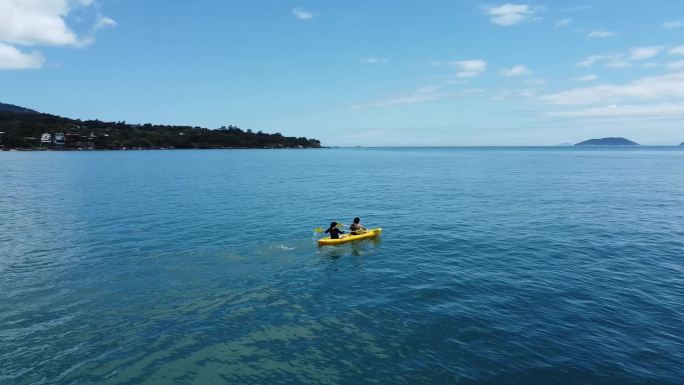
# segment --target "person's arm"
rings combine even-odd
[[[330,233],[330,228],[328,229],[327,230],[326,228],[325,233]]]

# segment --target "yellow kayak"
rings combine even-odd
[[[365,233],[357,235],[343,235],[340,239],[323,238],[318,240],[318,246],[334,245],[346,243],[361,240],[368,239],[372,239],[378,237],[382,232],[382,228],[376,228],[372,229],[368,229]]]

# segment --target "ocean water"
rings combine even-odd
[[[684,150],[672,147],[634,148],[457,148],[84,152],[0,152],[0,384],[684,384]],[[348,224],[357,215],[367,227],[383,227],[381,239],[319,249],[313,230],[335,220]]]

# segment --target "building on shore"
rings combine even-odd
[[[54,136],[54,144],[57,145],[64,145],[65,143],[65,137],[64,133],[55,133]]]
[[[50,144],[52,141],[52,135],[49,133],[43,133],[41,136],[40,140],[41,144]]]

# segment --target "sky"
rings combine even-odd
[[[327,146],[414,146],[553,145],[619,135],[643,144],[666,145],[684,142],[684,0],[658,0],[506,2],[463,0],[404,1],[390,0],[362,1],[216,0],[175,1],[149,0],[0,0],[0,101],[66,117],[135,123],[177,124],[217,128],[224,125],[319,139]]]

